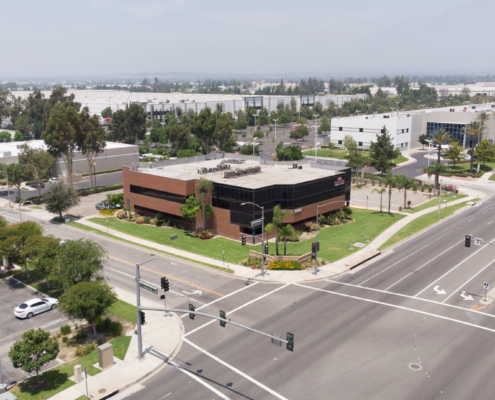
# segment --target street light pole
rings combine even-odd
[[[259,206],[258,204],[251,202],[244,202],[246,203],[241,203],[241,207],[242,206],[249,204],[254,204],[252,205],[256,206],[262,210],[262,246],[261,250],[262,266],[262,275],[264,275],[264,258],[265,260],[264,251],[264,206]]]
[[[273,120],[275,123],[275,139],[276,141],[276,137],[277,135],[276,136],[277,130],[277,123],[278,119],[273,119]]]
[[[255,154],[255,141],[259,138],[253,138],[253,142],[252,140],[253,144],[253,157]]]
[[[93,163],[94,169],[94,174],[93,172],[94,180],[94,185],[96,188],[96,169],[95,171],[96,166],[96,162]]]
[[[438,216],[438,220],[440,219],[440,215],[441,203],[441,188],[442,178],[439,183],[439,199]]]
[[[319,208],[325,206],[330,205],[336,203],[344,202],[345,204],[345,200],[339,200],[341,201],[336,201],[317,206],[316,207],[316,226],[315,245],[315,269],[314,274],[317,274],[318,270],[317,268],[318,264],[317,264],[318,244],[318,226]]]

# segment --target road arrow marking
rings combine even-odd
[[[460,294],[464,299],[465,300],[474,300],[472,296],[469,293],[467,296],[465,291],[462,292],[460,292]]]
[[[198,294],[201,295],[202,293],[202,291],[198,290],[197,290],[190,292],[189,292],[182,290],[183,293],[190,295]]]
[[[446,294],[445,290],[441,289],[443,290],[440,290],[438,285],[434,287],[434,291],[435,290],[437,294]]]

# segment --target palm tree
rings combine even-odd
[[[384,188],[378,189],[376,188],[372,190],[372,193],[376,192],[381,195],[380,210],[383,218],[382,200],[382,196],[385,191],[386,193],[386,188]]]
[[[490,114],[487,113],[489,112],[483,111],[477,115],[476,118],[477,122],[481,123],[480,124],[480,141],[483,140],[483,135],[485,132],[486,127],[486,123],[490,118]]]
[[[385,179],[385,185],[388,186],[389,190],[389,194],[388,213],[392,212],[391,211],[391,192],[393,187],[395,186],[396,182],[395,176],[393,176],[390,170],[388,170]]]
[[[433,175],[435,175],[435,190],[436,190],[439,180],[439,176],[441,173],[445,173],[447,171],[447,167],[443,164],[433,162],[431,166],[425,169],[429,178]]]
[[[396,178],[398,189],[404,189],[404,209],[406,209],[407,199],[407,190],[412,188],[414,184],[414,180],[405,176],[406,175],[400,174],[395,176],[397,177]]]
[[[296,231],[291,224],[288,224],[284,226],[280,228],[279,227],[278,233],[279,237],[284,239],[284,257],[286,254],[286,239],[292,237],[296,235]]]
[[[435,131],[432,137],[432,141],[438,145],[438,157],[437,162],[440,163],[440,159],[441,147],[443,143],[448,142],[451,140],[451,135],[443,129],[438,129],[440,130]]]
[[[473,141],[473,145],[471,147],[471,158],[470,169],[470,173],[472,173],[474,158],[474,141],[476,137],[480,134],[482,129],[481,127],[481,123],[478,121],[472,121],[471,123],[466,126],[466,130],[465,133],[470,137],[470,141]]]
[[[203,227],[203,231],[205,228],[206,220],[205,209],[206,197],[208,193],[213,191],[214,187],[214,185],[212,181],[205,179],[203,179],[197,187],[197,191],[202,208]]]
[[[290,211],[281,209],[280,205],[276,205],[273,210],[273,215],[271,223],[265,226],[265,231],[268,232],[275,230],[276,236],[276,255],[279,255],[278,249],[279,233],[279,229],[282,224],[283,219],[293,214]]]

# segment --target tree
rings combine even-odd
[[[60,240],[51,235],[46,236],[42,235],[34,235],[27,238],[25,246],[25,252],[28,258],[35,269],[45,275],[47,287],[50,288],[49,277],[50,273],[56,269],[56,258],[61,250]]]
[[[347,166],[355,170],[356,176],[356,185],[358,185],[359,174],[359,170],[360,170],[365,167],[368,161],[368,158],[364,156],[363,152],[361,152],[357,150],[352,150],[350,153],[349,158],[349,162]]]
[[[423,150],[424,150],[424,146],[428,144],[428,140],[427,142],[428,136],[424,134],[423,134],[421,135],[420,135],[418,140],[420,144],[424,145],[423,146]]]
[[[439,180],[439,175],[443,173],[447,172],[447,167],[443,164],[433,162],[431,166],[426,168],[425,171],[427,174],[429,179],[432,175],[435,175],[435,190],[436,190]]]
[[[64,185],[63,181],[59,181],[58,183],[50,185],[50,187],[44,192],[43,196],[46,206],[47,211],[55,214],[59,214],[59,217],[62,218],[62,212],[66,212],[71,208],[79,204],[80,200],[78,195],[76,191],[70,187]]]
[[[29,279],[30,275],[27,266],[27,262],[29,254],[26,250],[26,245],[29,238],[35,236],[42,235],[43,229],[40,225],[33,221],[28,221],[19,223],[10,224],[0,230],[0,255],[8,259],[9,261],[19,265],[24,265],[27,278]]]
[[[2,131],[1,133],[0,131],[0,142],[11,142],[11,133],[6,131]]]
[[[476,121],[480,123],[480,133],[479,131],[480,137],[480,141],[483,140],[483,135],[485,132],[486,128],[486,124],[490,118],[490,114],[487,113],[489,112],[483,111],[476,115]]]
[[[160,140],[166,142],[168,138],[171,143],[172,148],[176,154],[181,150],[185,150],[189,147],[189,142],[190,134],[188,130],[184,125],[175,123],[166,127],[166,137],[162,137]],[[196,152],[193,153],[196,154]]]
[[[482,161],[485,166],[486,162],[490,162],[494,160],[495,156],[495,146],[491,144],[490,140],[484,139],[479,142],[476,146],[474,150],[474,154],[477,160],[478,160]]]
[[[93,175],[93,166],[96,162],[96,159],[106,146],[105,135],[104,129],[100,125],[97,115],[89,116],[89,110],[86,106],[80,113],[81,123],[81,129],[80,134],[78,137],[78,147],[86,158],[88,162],[90,182],[94,188],[96,179]]]
[[[186,203],[180,208],[182,214],[185,220],[194,224],[194,225],[196,229],[196,217],[199,212],[201,212],[201,204],[195,197],[191,195],[186,199]]]
[[[21,116],[17,118],[14,124],[14,127],[16,131],[20,131],[23,136],[23,140],[25,139],[29,139],[30,137],[30,133],[32,129],[32,127],[29,123],[27,118],[25,115],[21,115]]]
[[[389,194],[388,213],[392,212],[391,211],[391,197],[392,189],[395,185],[396,184],[396,180],[394,174],[393,176],[390,170],[386,172],[385,183],[387,187],[388,185],[389,190]]]
[[[157,144],[155,143],[159,142],[164,133],[163,127],[160,122],[159,120],[154,120],[152,124],[152,129],[151,127],[149,138],[151,142]]]
[[[22,150],[18,156],[19,163],[26,167],[26,173],[29,173],[37,183],[38,194],[41,198],[41,182],[48,177],[50,170],[55,164],[56,160],[52,155],[45,150],[38,148],[31,148],[25,143],[21,148]]]
[[[143,140],[146,132],[146,128],[145,126],[147,115],[143,107],[137,104],[132,104],[125,110],[118,110],[114,113],[113,113],[111,121],[109,122],[108,129],[112,131],[112,140],[119,141],[130,144],[137,144],[139,140]]]
[[[64,246],[58,253],[55,260],[56,265],[51,274],[54,280],[62,284],[64,291],[72,286],[82,282],[88,282],[95,279],[102,279],[104,266],[106,265],[108,257],[104,248],[97,243],[90,240],[79,239],[77,240],[68,240]]]
[[[259,156],[259,145],[255,145],[253,150],[253,144],[252,142],[243,145],[240,150],[239,153],[243,155],[252,155]],[[254,153],[253,151],[254,149]]]
[[[36,372],[37,382],[38,388],[40,384],[39,377],[39,370],[49,362],[55,359],[59,352],[59,345],[55,338],[50,338],[50,333],[38,328],[37,330],[29,329],[22,334],[22,339],[13,344],[9,351],[9,357],[14,368],[22,368],[26,373]]]
[[[346,149],[350,151],[351,151],[357,148],[357,143],[356,143],[351,135],[345,135],[344,137],[343,144]]]
[[[253,137],[253,138],[257,138],[262,139],[264,138],[264,135],[262,131],[260,130],[258,130],[254,132]]]
[[[466,129],[465,134],[466,134],[470,137],[470,142],[472,142],[471,151],[470,173],[472,174],[474,158],[474,142],[477,136],[480,134],[481,130],[481,124],[477,121],[472,121],[471,123],[466,126]]]
[[[16,130],[14,134],[14,136],[13,140],[16,141],[24,141],[24,135],[18,130]]]
[[[291,224],[287,224],[279,228],[278,232],[278,236],[284,240],[284,257],[286,254],[286,242],[287,238],[291,238],[297,234],[297,232]]]
[[[224,152],[233,152],[235,145],[236,147],[237,138],[233,134],[231,123],[230,119],[227,114],[221,114],[217,121],[215,130],[214,135],[214,140],[217,144],[219,149]]]
[[[386,192],[386,188],[376,189],[378,188],[376,188],[372,190],[372,194],[373,193],[377,192],[376,193],[380,194],[380,211],[383,217],[382,199],[383,193]]]
[[[451,139],[451,134],[446,131],[442,129],[439,129],[433,133],[432,140],[438,146],[437,157],[437,163],[440,163],[440,159],[442,144],[450,141]]]
[[[77,149],[78,140],[81,134],[81,122],[77,111],[71,106],[66,106],[63,104],[57,104],[52,110],[45,130],[42,136],[46,143],[49,151],[55,157],[62,157],[66,166],[71,188],[73,187],[72,173],[74,153]]]
[[[377,135],[376,142],[371,141],[370,148],[370,157],[372,166],[383,174],[390,169],[392,160],[396,158],[400,153],[398,149],[393,145],[391,137],[387,130],[386,126],[383,126],[381,134]]]
[[[309,134],[309,131],[306,125],[301,125],[297,126],[296,130],[291,130],[291,132],[289,136],[292,139],[297,140],[302,139]]]
[[[192,133],[196,138],[203,146],[205,154],[209,154],[211,145],[213,141],[216,123],[214,114],[212,116],[211,110],[208,106],[200,111],[199,115],[196,115],[193,119],[191,130]]]
[[[451,142],[449,146],[444,152],[445,158],[446,158],[452,162],[455,168],[456,162],[457,162],[465,158],[464,153],[463,155],[464,148],[460,145],[458,141],[457,140],[452,142]]]
[[[102,118],[107,119],[112,117],[112,110],[110,106],[102,110],[101,113]]]
[[[395,175],[397,186],[399,190],[404,189],[404,209],[406,209],[407,201],[407,190],[412,188],[414,185],[414,180],[410,178],[409,178],[402,174]]]
[[[24,166],[19,163],[13,163],[6,165],[0,164],[0,171],[5,179],[8,174],[9,185],[16,187],[17,191],[17,197],[16,201],[21,201],[21,185],[25,180],[29,178],[28,172]]]
[[[100,279],[91,281],[79,283],[73,286],[60,297],[57,309],[69,318],[85,319],[93,328],[93,333],[96,337],[96,323],[105,312],[106,308],[110,307],[117,299],[116,295],[110,285]]]
[[[204,231],[206,223],[206,218],[211,216],[212,212],[212,208],[209,204],[208,216],[205,210],[206,206],[206,199],[208,194],[213,192],[214,188],[214,185],[212,181],[206,179],[202,179],[197,187],[198,198],[201,204],[202,209],[203,227]]]
[[[327,117],[323,117],[321,120],[321,124],[318,128],[318,133],[322,134],[331,130],[330,122],[328,118]]]
[[[290,211],[281,209],[280,205],[276,205],[273,210],[273,215],[271,223],[265,226],[265,231],[268,232],[275,230],[276,236],[276,255],[279,255],[278,247],[279,237],[279,229],[283,223],[283,219],[284,219],[294,214]]]

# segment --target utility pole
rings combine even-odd
[[[442,180],[440,180],[439,183],[439,199],[438,216],[438,221],[440,218],[441,202],[441,186]]]

